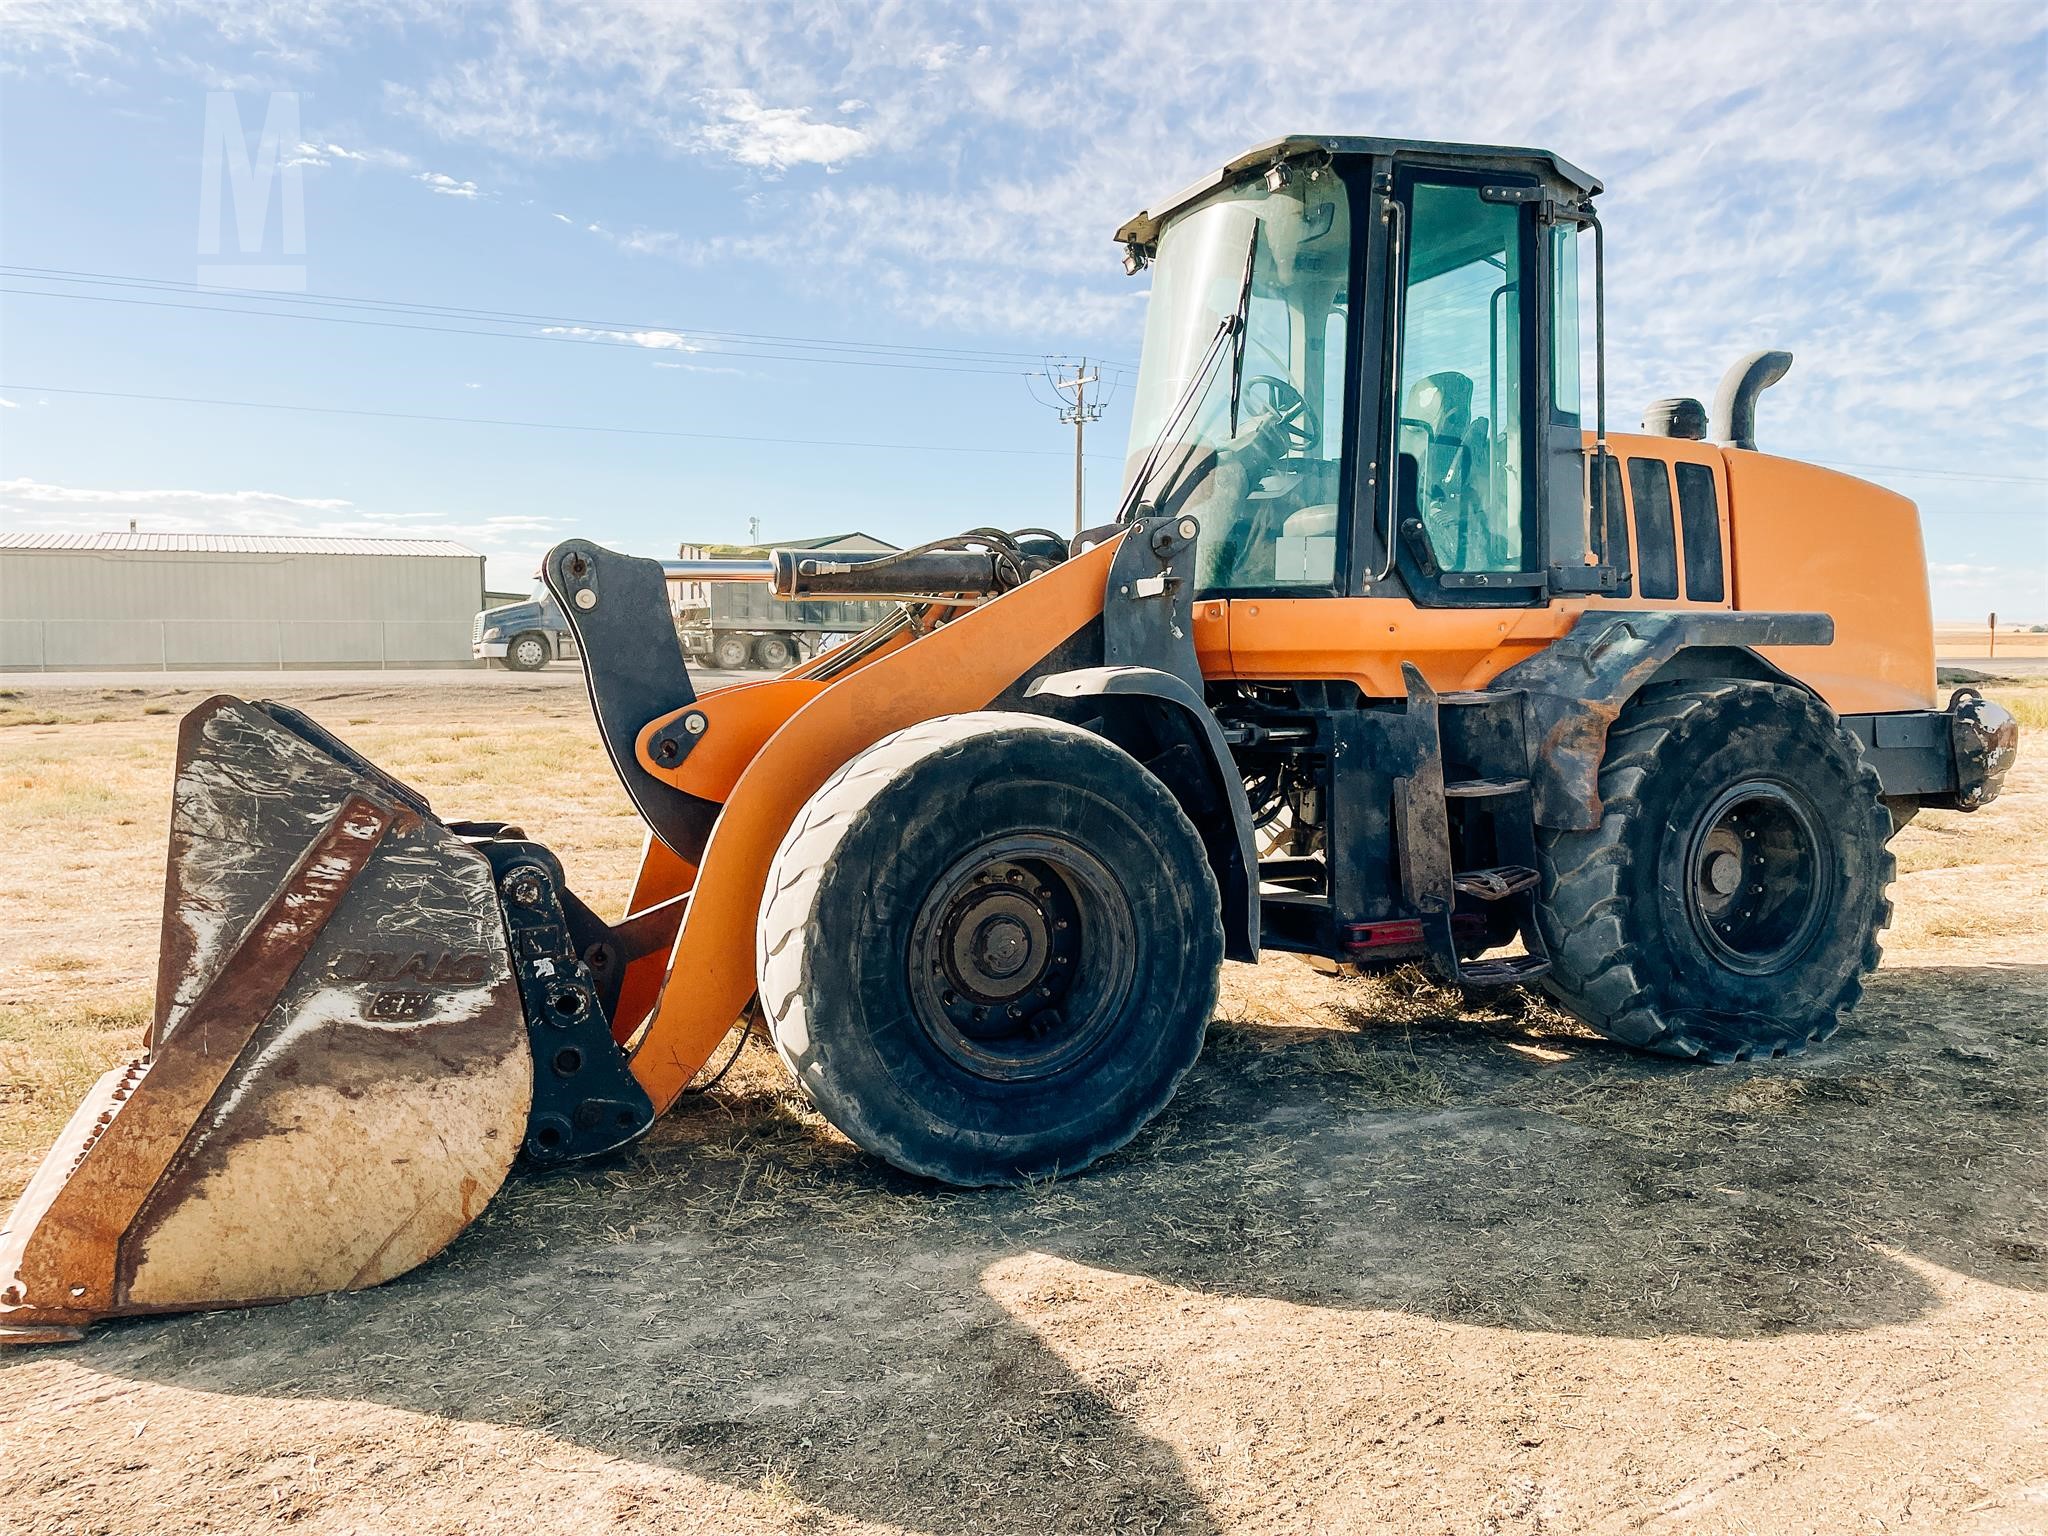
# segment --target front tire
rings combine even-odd
[[[1199,1053],[1215,999],[1222,951],[1220,900],[1197,833],[1165,786],[1117,746],[1069,724],[1029,715],[983,712],[942,717],[895,733],[850,760],[809,800],[777,850],[756,943],[761,1001],[776,1047],[818,1109],[862,1149],[904,1170],[960,1186],[1007,1184],[1072,1172],[1123,1145],[1164,1106]]]
[[[511,670],[526,672],[543,670],[553,658],[553,649],[545,635],[537,632],[528,632],[517,636],[508,645],[504,663]]]
[[[1816,699],[1793,686],[1732,682],[1651,689],[1630,703],[1609,735],[1600,777],[1602,824],[1590,832],[1545,832],[1539,839],[1544,893],[1537,915],[1553,964],[1544,985],[1571,1013],[1604,1035],[1638,1048],[1719,1062],[1794,1054],[1834,1032],[1880,959],[1878,936],[1890,919],[1890,818],[1859,744]]]

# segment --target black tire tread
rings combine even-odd
[[[774,856],[757,928],[757,972],[762,1010],[775,1048],[808,1098],[818,1101],[789,1042],[793,1024],[802,1025],[805,953],[817,937],[813,922],[818,889],[846,841],[860,832],[881,793],[930,758],[960,753],[967,742],[1001,728],[1102,740],[1079,727],[1053,718],[998,711],[979,711],[940,716],[899,730],[849,759],[821,786],[799,812]],[[1058,1172],[1073,1172],[1124,1146],[1168,1103],[1199,1055],[1203,1037],[1197,1032],[1191,1051],[1175,1065],[1155,1096],[1130,1123],[1098,1138]],[[901,1169],[957,1184],[1017,1182],[1007,1178],[962,1179],[955,1170],[932,1166],[897,1147],[881,1146],[874,1127],[853,1139]],[[1166,787],[1134,762],[1132,791],[1150,789],[1179,832],[1199,849],[1199,834]],[[1210,876],[1210,947],[1220,958],[1223,942],[1221,907]],[[1220,971],[1212,971],[1203,1008],[1204,1025],[1214,1012]]]
[[[1832,1035],[1862,995],[1862,979],[1882,961],[1881,935],[1894,911],[1885,894],[1896,875],[1896,862],[1886,843],[1892,828],[1875,769],[1865,760],[1861,744],[1812,696],[1797,688],[1740,681],[1654,688],[1632,701],[1610,733],[1599,777],[1602,811],[1600,827],[1586,832],[1546,833],[1538,838],[1542,896],[1536,916],[1553,964],[1544,988],[1576,1017],[1604,1036],[1635,1047],[1678,1057],[1737,1062],[1755,1055],[1788,1056]],[[1859,972],[1845,980],[1831,1008],[1807,1030],[1761,1031],[1756,1041],[1733,1038],[1699,1018],[1662,1009],[1637,971],[1642,958],[1626,938],[1627,880],[1634,859],[1624,833],[1641,809],[1637,796],[1665,752],[1733,694],[1760,687],[1772,687],[1784,709],[1802,711],[1818,729],[1839,733],[1853,759],[1858,783],[1866,791],[1873,831],[1881,848],[1877,918],[1864,945]]]

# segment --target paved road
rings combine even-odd
[[[1981,657],[1942,657],[1938,663],[1939,667],[1945,669],[1953,668],[1982,673],[1988,677],[1999,678],[2048,677],[2048,656],[2009,656],[2001,655],[1994,658]]]
[[[214,688],[243,695],[256,694],[285,682],[294,687],[437,687],[502,690],[582,688],[582,669],[577,663],[567,661],[530,674],[498,668],[461,667],[406,669],[243,670],[239,671],[0,672],[0,691],[182,688]],[[1984,657],[1942,657],[1938,666],[1982,673],[1994,678],[2048,677],[2048,656]],[[702,690],[769,676],[759,671],[730,672],[692,667],[691,676]]]
[[[504,690],[582,688],[583,672],[579,663],[556,663],[538,672],[522,673],[495,667],[356,669],[260,669],[225,671],[184,670],[0,672],[0,690],[83,690],[119,688],[209,688],[245,695],[284,684],[294,687],[437,687]],[[729,672],[692,667],[690,676],[704,689],[767,677],[764,671]]]

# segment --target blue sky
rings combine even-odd
[[[902,541],[981,523],[1063,525],[1071,511],[1071,437],[1029,391],[1043,354],[1135,362],[1146,285],[1122,275],[1110,234],[1124,216],[1256,142],[1288,132],[1352,132],[1545,145],[1605,179],[1612,419],[1630,425],[1653,397],[1711,394],[1723,367],[1751,346],[1787,346],[1799,360],[1760,411],[1765,448],[1841,464],[1911,495],[1923,506],[1938,614],[2048,618],[2048,28],[2037,5],[1740,6],[1396,3],[1315,7],[469,3],[428,0],[0,0],[0,518],[9,528],[378,532],[461,538],[491,555],[493,584],[522,585],[547,544],[571,532],[654,553],[679,541],[863,529]],[[258,252],[205,255],[199,231],[208,98],[227,90],[253,145],[278,91],[299,111],[286,158],[304,196],[304,253],[286,253],[276,206]],[[306,304],[110,282],[190,285],[218,261],[302,270]],[[1121,468],[1127,385],[1090,443],[1089,494],[1106,510]],[[114,397],[118,394],[320,407],[288,411]]]

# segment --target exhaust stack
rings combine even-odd
[[[1793,364],[1793,353],[1781,350],[1764,350],[1748,354],[1731,367],[1720,382],[1706,436],[1710,439],[1740,449],[1755,451],[1755,403],[1763,391],[1783,378]]]

